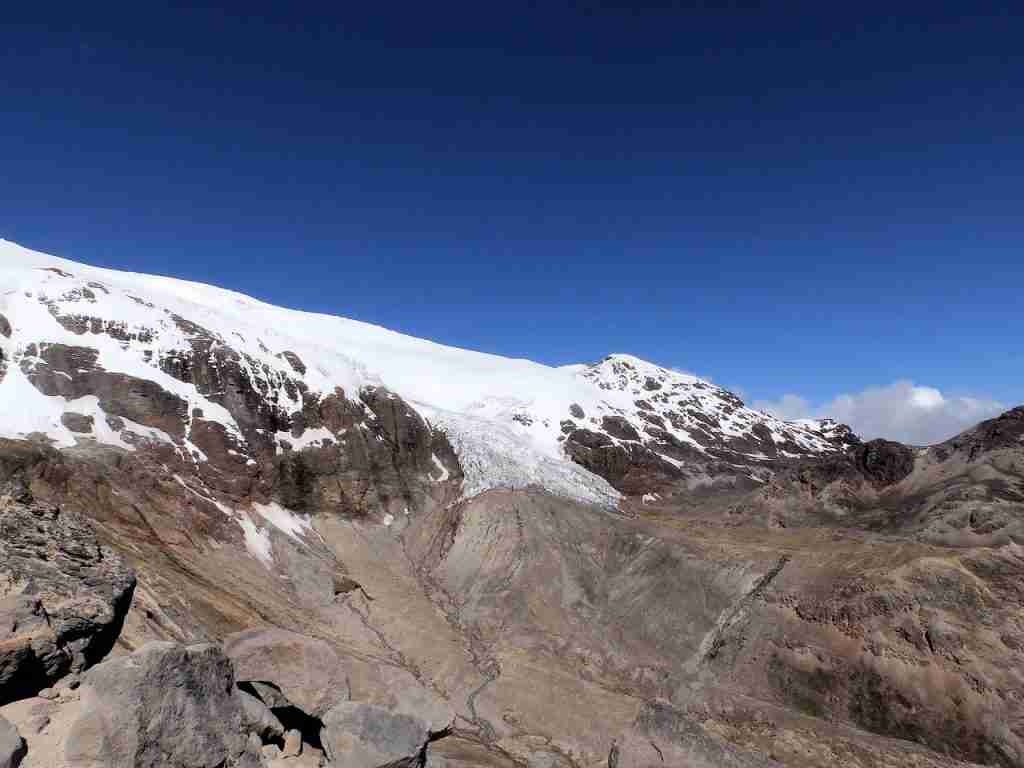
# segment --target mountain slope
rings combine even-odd
[[[1024,407],[1017,407],[932,447],[911,447],[884,440],[873,440],[850,451],[812,459],[778,473],[774,479],[733,511],[748,516],[752,523],[791,526],[836,526],[899,534],[950,547],[996,547],[1024,539]]]
[[[1024,720],[1020,707],[1024,564],[1018,544],[1024,449],[1017,410],[928,450],[857,438],[829,422],[786,423],[758,413],[711,383],[624,355],[562,369],[449,348],[352,321],[279,309],[221,289],[75,264],[0,244],[0,434],[0,504],[82,514],[137,573],[137,587],[117,645],[129,651],[150,640],[213,641],[252,627],[283,627],[328,643],[344,661],[348,697],[425,718],[446,737],[430,745],[430,768],[742,766],[960,766],[965,759],[1009,767],[1024,762]],[[31,587],[0,583],[0,603]]]
[[[195,436],[216,433],[225,451],[253,464],[272,454],[338,442],[339,434],[310,414],[311,407],[338,393],[352,401],[368,387],[386,387],[443,430],[458,447],[470,494],[492,487],[537,485],[573,498],[613,505],[619,492],[643,494],[683,481],[691,486],[709,478],[693,468],[716,464],[715,474],[765,479],[756,468],[774,460],[833,452],[857,440],[847,429],[830,422],[787,423],[750,409],[729,392],[697,377],[670,371],[626,355],[612,355],[597,364],[556,367],[442,346],[356,321],[275,307],[229,291],[177,280],[96,269],[0,242],[0,321],[8,330],[0,340],[7,371],[0,383],[0,395],[26,404],[1,425],[6,437],[43,434],[57,446],[72,446],[86,435],[99,442],[129,449],[133,440],[159,441],[174,447],[184,462],[201,463],[210,458]],[[143,382],[166,401],[159,414],[110,413],[102,404],[101,389],[141,387]],[[617,490],[573,465],[573,461],[610,482]],[[266,419],[248,419],[245,411],[263,411]],[[92,431],[74,431],[91,420]]]

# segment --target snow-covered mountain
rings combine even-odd
[[[448,438],[464,476],[462,493],[469,496],[490,487],[535,485],[585,501],[614,504],[619,495],[650,493],[673,483],[699,484],[724,471],[758,479],[758,468],[780,459],[832,452],[857,440],[844,426],[829,422],[785,422],[747,407],[731,393],[707,381],[624,355],[611,355],[595,364],[558,367],[449,347],[350,319],[276,307],[231,291],[176,279],[100,269],[0,242],[0,435],[18,438],[37,436],[60,448],[95,442],[131,451],[143,446],[162,446],[199,474],[213,453],[249,469],[285,452],[345,444],[347,429],[370,430],[375,412],[356,413],[350,426],[323,416],[331,398],[354,403],[369,390],[395,394]],[[430,456],[426,471],[435,482],[447,481],[452,470],[437,454]]]

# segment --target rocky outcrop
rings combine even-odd
[[[447,475],[445,487],[457,487],[462,478],[459,461],[445,435],[429,426],[419,413],[399,396],[383,387],[366,387],[359,392],[357,401],[349,400],[340,392],[319,400],[315,406],[293,416],[294,431],[300,434],[306,429],[326,429],[338,436],[336,444],[285,451],[273,458],[272,491],[287,506],[298,509],[328,510],[349,517],[390,514],[396,517],[428,505],[438,488],[432,477],[440,463]]]
[[[243,725],[242,707],[235,695],[233,666],[216,645],[184,646],[172,643],[150,643],[129,656],[109,659],[86,673],[81,688],[81,712],[65,743],[65,757],[69,768],[162,768],[166,766],[197,768],[225,768],[255,764],[256,756],[246,752],[247,741]]]
[[[29,345],[21,362],[22,370],[35,387],[44,394],[72,400],[88,395],[96,396],[102,409],[109,415],[128,419],[138,424],[158,429],[171,436],[184,437],[188,413],[187,403],[179,396],[166,390],[154,381],[125,374],[105,371],[97,362],[98,354],[94,348],[44,343]]]
[[[423,768],[431,735],[427,721],[406,715],[395,714],[383,708],[359,702],[342,702],[328,711],[324,717],[321,738],[326,754],[333,764],[349,766],[353,768]]]
[[[637,441],[615,441],[606,434],[583,429],[576,429],[569,434],[564,445],[565,452],[577,463],[594,473],[604,478],[615,488],[625,494],[637,496],[656,490],[661,490],[685,479],[685,473],[657,452]],[[613,428],[619,434],[626,434],[624,424]]]
[[[0,715],[0,768],[17,768],[21,763],[27,752],[26,743],[14,725]]]
[[[883,487],[895,484],[908,476],[914,467],[914,457],[912,449],[899,443],[878,439],[857,446],[849,452],[849,456],[861,473],[877,487]]]
[[[94,428],[94,417],[88,415],[72,412],[65,412],[61,418],[62,424],[73,432],[88,434],[93,432]]]
[[[602,419],[602,426],[604,431],[609,435],[620,440],[633,441],[640,441],[640,436],[636,429],[630,424],[628,420],[620,416],[604,416]]]
[[[135,585],[135,576],[122,558],[108,547],[101,546],[92,527],[80,515],[22,496],[20,501],[8,496],[0,497],[0,704],[37,693],[67,673],[82,670],[101,659],[113,646],[129,607]]]

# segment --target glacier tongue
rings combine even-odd
[[[554,494],[612,509],[622,496],[606,480],[561,457],[554,457],[536,449],[531,441],[504,425],[490,420],[419,405],[418,409],[434,427],[444,432],[459,458],[464,473],[463,496],[468,498],[492,488],[500,487],[518,489],[530,487],[542,488]]]

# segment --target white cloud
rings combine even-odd
[[[807,399],[794,394],[784,394],[778,401],[756,400],[750,406],[764,411],[778,418],[786,420],[794,420],[804,418],[813,418],[815,410]]]
[[[817,405],[798,395],[786,394],[776,401],[755,401],[752,406],[784,419],[830,417],[847,424],[864,439],[882,437],[912,444],[926,445],[943,441],[970,427],[1007,409],[1007,405],[988,398],[960,396],[946,396],[936,388],[918,385],[902,379],[886,386],[869,388],[855,394],[842,394],[827,402]]]

